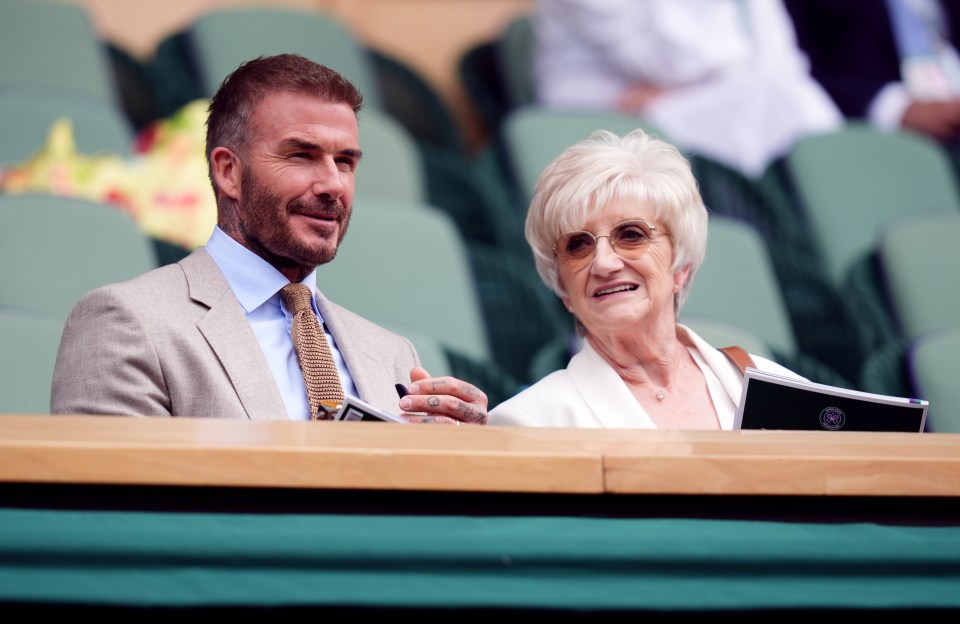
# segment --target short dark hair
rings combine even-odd
[[[291,92],[309,95],[331,102],[348,104],[356,114],[362,109],[363,98],[357,87],[333,69],[296,54],[281,54],[273,56],[262,56],[245,62],[224,79],[209,105],[206,138],[206,153],[211,181],[216,195],[217,191],[210,160],[211,153],[217,146],[224,146],[241,153],[245,150],[249,139],[253,113],[257,105],[269,95],[281,92]]]

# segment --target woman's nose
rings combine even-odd
[[[623,260],[616,251],[613,246],[609,236],[604,235],[596,237],[596,245],[594,253],[593,266],[600,270],[616,269],[623,265]]]

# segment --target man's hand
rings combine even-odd
[[[483,425],[487,423],[487,409],[488,399],[484,392],[468,383],[450,376],[432,378],[426,370],[421,368],[413,368],[410,374],[411,383],[408,388],[409,394],[400,399],[400,407],[411,422],[420,423],[432,423],[461,425],[461,423]]]
[[[947,101],[933,101],[929,102],[915,101],[908,106],[901,120],[902,127],[928,136],[940,141],[951,141],[960,136],[960,100],[951,100]]]
[[[646,107],[655,99],[667,91],[664,88],[646,84],[636,84],[629,87],[622,92],[617,103],[617,110],[622,113],[628,114],[641,115],[645,112]]]

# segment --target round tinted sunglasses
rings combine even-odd
[[[615,225],[607,235],[598,235],[582,230],[573,231],[562,234],[553,247],[553,251],[560,262],[570,265],[574,269],[580,268],[593,260],[600,238],[607,238],[613,250],[623,259],[632,260],[639,258],[645,253],[653,241],[658,228],[642,220],[626,220]]]

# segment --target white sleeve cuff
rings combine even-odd
[[[873,99],[867,110],[867,118],[874,126],[886,130],[894,130],[900,128],[903,116],[911,101],[903,82],[891,82],[884,86]]]

